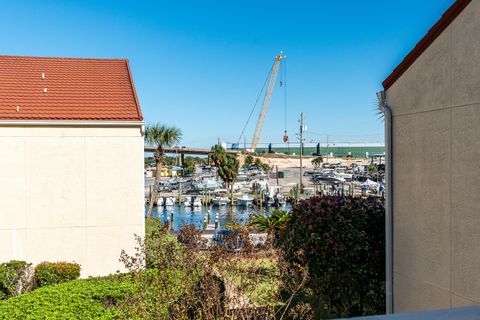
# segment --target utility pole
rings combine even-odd
[[[300,179],[299,192],[298,190],[299,196],[300,196],[303,183],[303,143],[304,123],[304,115],[302,111],[301,115],[300,124]]]

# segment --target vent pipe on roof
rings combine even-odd
[[[45,78],[45,73],[42,73],[41,75],[41,79],[44,80]]]
[[[47,93],[48,91],[47,87],[46,89],[45,87],[43,90],[44,93]]]
[[[380,111],[384,114],[385,124],[385,162],[386,186],[385,209],[385,232],[386,266],[386,313],[390,314],[394,313],[393,279],[393,199],[393,189],[392,180],[393,176],[392,171],[393,167],[392,162],[392,154],[393,150],[392,141],[392,112],[387,102],[385,90],[377,93],[377,97],[379,102]]]
[[[18,106],[16,106],[16,112],[20,112],[20,107]]]

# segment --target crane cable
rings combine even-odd
[[[283,65],[283,69],[282,84],[280,84],[284,86],[284,131],[286,136],[287,134],[287,76],[286,72],[287,72],[286,64],[286,60],[285,59],[282,61]]]
[[[263,91],[264,91],[272,72],[273,68],[273,66],[272,66],[265,80],[261,90],[250,113],[250,114],[244,126],[241,134],[239,138],[238,137],[237,145],[241,144],[240,143],[240,141],[243,136],[251,118],[262,95]]]
[[[286,59],[282,60],[283,66],[282,73],[281,75],[282,79],[280,84],[284,87],[284,136],[283,140],[286,144],[287,142],[288,152],[290,152],[289,137],[288,139],[287,128],[288,123],[287,118],[288,120],[287,111],[287,72]]]

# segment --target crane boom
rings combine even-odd
[[[274,63],[268,78],[268,84],[263,101],[259,116],[257,122],[255,130],[251,147],[252,151],[256,151],[255,150],[260,139],[261,132],[262,132],[265,119],[273,92],[275,85],[280,65],[280,62],[286,57],[280,54],[280,55],[275,57]]]

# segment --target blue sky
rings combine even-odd
[[[450,0],[288,1],[253,0],[235,1],[120,1],[1,1],[0,14],[0,54],[74,57],[129,58],[145,122],[160,122],[178,126],[184,133],[182,145],[209,147],[219,138],[223,141],[236,141],[240,134],[270,68],[275,55],[283,49],[287,57],[287,125],[290,137],[294,139],[300,112],[304,112],[308,129],[307,140],[324,141],[329,133],[331,141],[383,141],[383,126],[375,113],[375,92],[381,89],[383,80],[454,1]],[[268,112],[261,142],[281,142],[284,129],[284,90],[277,86]],[[258,111],[258,107],[246,131],[247,141],[251,141]]]

